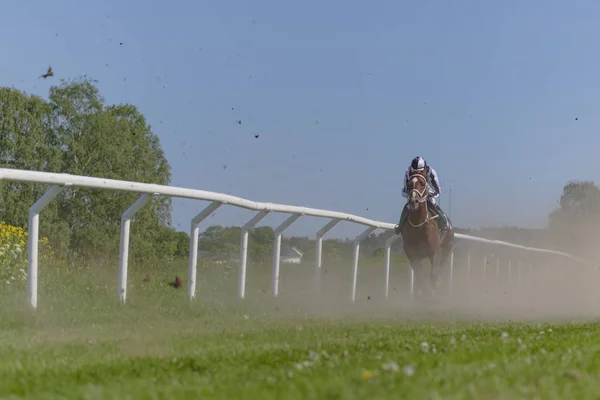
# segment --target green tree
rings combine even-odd
[[[562,194],[559,203],[559,207],[550,214],[549,219],[549,228],[558,246],[567,251],[590,251],[589,240],[590,235],[595,235],[598,231],[598,224],[600,221],[600,191],[594,183],[589,181],[582,182],[570,182],[564,186]]]
[[[185,232],[179,231],[174,233],[174,241],[176,245],[175,248],[175,256],[184,258],[189,256],[189,252],[190,236]]]
[[[562,194],[559,203],[559,208],[550,214],[550,224],[561,224],[567,221],[578,223],[586,220],[599,218],[600,212],[600,191],[594,183],[589,181],[583,182],[571,182],[564,186]]]
[[[106,106],[92,80],[84,77],[50,88],[49,102],[8,88],[0,88],[0,165],[5,167],[58,172],[168,185],[170,181],[170,168],[158,139],[135,106],[126,104]],[[76,188],[66,188],[45,212],[42,221],[42,232],[69,249],[72,254],[83,255],[114,254],[119,245],[120,216],[137,198],[139,194]],[[163,251],[172,256],[177,252],[177,234],[170,226],[171,199],[159,197],[139,211],[132,226],[131,255],[136,258],[161,256]],[[26,227],[28,208],[48,188],[38,185],[1,182],[0,187],[0,218],[14,225]]]
[[[60,141],[55,129],[55,121],[52,117],[52,110],[50,105],[38,96],[30,96],[13,88],[0,88],[0,167],[53,172],[61,172],[62,156]],[[27,228],[28,224],[28,208],[48,190],[46,185],[17,182],[1,181],[0,186],[0,220],[12,225]],[[41,230],[43,234],[55,239],[53,243],[54,250],[61,255],[68,245],[68,230],[66,224],[58,220],[58,205],[54,201],[44,211],[44,216],[41,220]]]
[[[241,227],[230,227],[226,228],[218,225],[214,226],[209,226],[200,236],[199,241],[199,245],[202,250],[210,252],[214,256],[221,258],[227,258],[229,257],[239,250],[239,245],[241,234]]]
[[[379,258],[383,258],[385,254],[385,250],[384,247],[379,247],[375,249],[372,254],[372,257]]]

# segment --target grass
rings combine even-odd
[[[34,312],[23,306],[24,289],[0,292],[0,398],[55,399],[59,398],[86,399],[380,399],[395,398],[434,399],[534,398],[545,399],[594,399],[600,396],[600,371],[598,323],[549,323],[468,322],[450,316],[441,322],[410,311],[385,307],[376,298],[332,314],[338,306],[331,295],[311,302],[301,301],[314,296],[303,268],[285,266],[282,272],[281,298],[271,300],[268,291],[270,281],[268,268],[249,269],[247,299],[241,302],[234,297],[237,271],[201,268],[198,299],[190,305],[183,289],[175,290],[164,284],[177,273],[185,276],[183,265],[131,269],[128,303],[123,307],[115,303],[115,271],[97,267],[71,273],[40,270],[40,307]],[[363,273],[360,300],[380,292],[377,282],[369,282]],[[349,279],[348,269],[331,269],[324,285]],[[401,289],[405,279],[400,273],[392,285]],[[150,283],[141,282],[148,269],[152,270]],[[346,294],[340,292],[340,304],[348,301]]]

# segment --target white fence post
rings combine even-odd
[[[46,191],[44,195],[33,204],[29,210],[29,214],[28,255],[27,293],[30,305],[34,308],[37,308],[38,286],[38,252],[39,230],[39,213],[64,189],[60,186],[54,185]]]
[[[487,282],[487,266],[488,262],[487,259],[487,255],[484,254],[483,271],[483,281],[486,282]]]
[[[352,292],[351,299],[353,303],[355,300],[357,282],[358,266],[359,250],[360,242],[364,239],[371,233],[377,229],[376,227],[369,227],[365,230],[354,239],[353,246],[353,255],[352,288]]]
[[[533,266],[532,262],[529,262],[528,275],[528,284],[531,285],[532,280]]]
[[[317,232],[316,237],[316,270],[319,271],[322,265],[322,244],[324,235],[339,223],[341,221],[338,219],[333,219],[327,223],[322,229]]]
[[[274,230],[275,237],[274,242],[273,254],[272,271],[272,293],[275,298],[278,295],[279,287],[280,254],[282,233],[286,229],[298,219],[302,215],[296,214],[289,217],[279,226]]]
[[[119,257],[118,278],[118,298],[120,302],[124,304],[126,300],[128,265],[129,244],[130,228],[131,219],[136,213],[152,199],[152,195],[147,194],[143,194],[122,214],[121,221],[121,233]]]
[[[471,279],[471,254],[469,251],[467,254],[467,283],[470,283]]]
[[[393,234],[390,238],[386,240],[384,249],[385,275],[385,298],[388,298],[389,290],[390,267],[391,249],[391,244],[395,241],[400,238],[400,235]]]
[[[195,298],[196,289],[197,271],[198,250],[199,232],[199,224],[222,205],[222,203],[213,202],[192,219],[191,223],[189,256],[188,279],[188,298],[191,300]]]
[[[240,269],[239,273],[238,294],[239,298],[244,298],[245,296],[246,275],[247,263],[247,256],[248,238],[249,230],[251,229],[267,215],[271,212],[268,210],[264,210],[259,212],[245,224],[242,228],[241,233],[240,256]]]
[[[410,283],[410,296],[412,300],[414,297],[414,292],[415,276],[415,272],[413,267],[411,263],[409,261],[409,265]]]
[[[500,259],[498,256],[496,266],[496,277],[495,286],[498,287],[499,283],[499,279],[500,263]]]
[[[519,289],[522,287],[522,272],[521,274],[522,267],[522,263],[519,259],[517,269],[518,282],[517,283],[518,290]]]
[[[453,294],[453,289],[454,265],[454,252],[451,252],[450,257],[450,272],[449,289],[449,293],[451,297]]]

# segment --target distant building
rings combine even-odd
[[[282,246],[280,254],[280,263],[292,263],[297,264],[302,262],[303,253],[294,246]]]

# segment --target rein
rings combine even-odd
[[[425,220],[419,223],[415,224],[411,221],[411,211],[414,211],[409,208],[408,221],[413,228],[418,228],[424,225],[429,221],[438,218],[437,214],[436,216],[430,217],[427,203],[427,199],[429,191],[429,184],[426,179],[422,175],[418,174],[414,174],[409,177],[409,181],[416,179],[420,179],[424,181],[424,188],[420,191],[414,188],[410,190],[408,198],[410,199],[412,193],[415,192],[418,197],[418,203],[423,204],[425,201]]]

